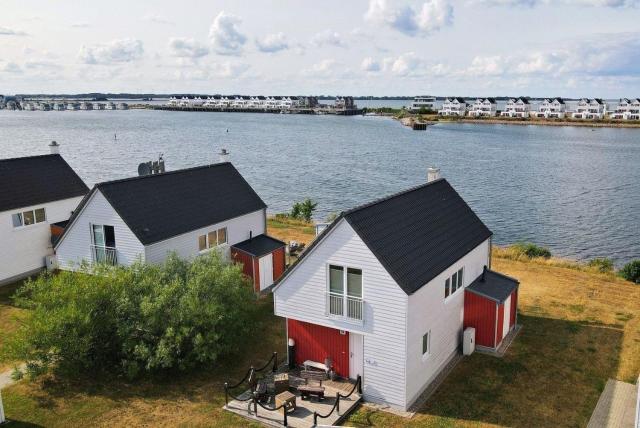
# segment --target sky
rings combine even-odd
[[[364,0],[282,1],[112,0],[107,1],[37,0],[0,0],[0,94],[108,92],[294,95],[313,94],[373,95],[377,96],[430,94],[441,96],[546,96],[615,98],[640,96],[640,0]]]

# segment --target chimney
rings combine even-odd
[[[218,152],[219,157],[219,161],[220,163],[229,162],[229,153],[226,148],[222,148],[220,152],[219,154]]]
[[[56,141],[52,141],[49,145],[51,155],[52,154],[59,154],[60,152],[60,146]]]
[[[434,167],[429,167],[427,171],[427,182],[431,182],[440,178],[440,168]]]

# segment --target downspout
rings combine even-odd
[[[489,269],[491,269],[492,253],[492,235],[489,239],[489,256],[488,265]]]

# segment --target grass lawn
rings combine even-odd
[[[634,383],[640,369],[640,287],[611,276],[571,268],[569,264],[512,260],[501,257],[497,250],[493,262],[494,269],[516,277],[521,281],[518,322],[524,327],[503,359],[476,354],[464,359],[454,370],[424,408],[413,419],[405,419],[361,406],[346,423],[355,426],[461,427],[518,426],[548,426],[577,427],[585,426],[608,377]],[[247,421],[220,410],[224,402],[223,381],[239,379],[250,364],[265,361],[273,350],[284,353],[284,322],[272,315],[271,298],[259,302],[261,311],[260,326],[248,341],[244,356],[186,376],[178,374],[162,379],[131,384],[121,379],[88,379],[83,381],[65,382],[50,377],[31,383],[24,381],[3,391],[7,417],[21,422],[8,426],[247,426]],[[269,233],[281,239],[308,243],[314,236],[313,226],[269,220]],[[0,318],[7,308],[0,305]]]
[[[0,326],[2,326],[0,337],[0,349],[2,349],[7,334],[12,333],[18,327],[20,318],[26,314],[24,310],[15,307],[10,297],[13,295],[16,290],[22,283],[17,283],[4,286],[0,286]],[[12,368],[13,366],[10,361],[5,361],[0,353],[0,372],[3,372]]]

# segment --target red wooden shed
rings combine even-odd
[[[263,234],[262,234],[231,246],[231,256],[233,260],[243,265],[243,273],[252,279],[255,291],[260,292],[271,286],[283,273],[285,269],[285,250],[286,244],[281,241]]]
[[[475,327],[475,341],[477,347],[495,350],[501,345],[504,338],[516,325],[517,319],[518,281],[512,278],[485,268],[484,273],[465,289],[464,314],[464,328]]]

